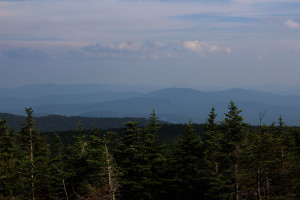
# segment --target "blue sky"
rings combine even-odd
[[[250,87],[259,88],[266,85],[273,85],[300,86],[300,4],[299,0],[190,0],[183,1],[177,0],[41,0],[14,0],[0,1],[0,87],[15,87],[35,83],[49,83],[68,84],[79,83],[146,84],[167,87],[171,86],[200,88],[209,87],[229,88],[234,87]]]

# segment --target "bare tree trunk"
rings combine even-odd
[[[260,168],[259,163],[258,161],[257,168],[257,185],[256,183],[257,191],[257,200],[260,200],[261,199],[260,195],[261,197],[260,192],[261,192],[260,189],[260,170],[259,166]]]
[[[270,188],[269,179],[270,178],[266,177],[266,181],[267,195],[267,199],[269,199],[270,192]]]
[[[284,174],[286,172],[285,168],[284,155],[284,149],[285,148],[281,147],[281,151],[282,165],[282,173]]]
[[[260,177],[260,153],[258,153],[259,155],[257,156],[259,160],[257,162],[257,170],[256,174],[257,172],[256,182],[257,192],[256,190],[257,194],[257,200],[260,200],[261,198]],[[263,112],[259,112],[260,132],[259,131],[260,137],[263,133],[262,126],[262,121],[265,115],[266,111],[266,110]]]
[[[238,146],[236,146],[235,149],[235,164],[234,168],[235,180],[235,200],[239,200],[239,185],[238,172],[239,174],[238,169],[238,164],[239,160],[238,151]]]
[[[109,155],[108,149],[106,143],[105,145],[105,151],[107,166],[108,179],[109,185],[110,190],[112,194],[112,200],[115,200],[116,199],[115,195],[116,197],[116,192],[119,186],[117,181],[113,174],[112,163],[111,164],[111,159]]]
[[[34,200],[35,200],[35,193],[34,178],[34,158],[33,153],[34,149],[33,142],[32,130],[30,126],[29,130],[30,148],[30,156],[31,172],[31,199]]]
[[[64,179],[62,179],[63,187],[66,197],[66,200],[69,200],[68,195],[66,188]]]
[[[219,170],[218,163],[219,162],[215,162],[215,172],[217,175]]]
[[[60,169],[54,164],[53,163],[53,167],[57,170],[60,175],[62,179],[63,189],[66,196],[66,200],[69,200],[67,191],[65,181]]]

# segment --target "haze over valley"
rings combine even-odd
[[[186,123],[190,120],[195,123],[205,123],[210,109],[214,106],[218,115],[217,119],[222,120],[227,110],[229,101],[233,100],[239,108],[243,110],[242,115],[246,122],[253,124],[259,124],[259,114],[264,113],[263,123],[269,124],[277,121],[280,115],[288,125],[300,125],[300,95],[285,95],[274,93],[255,90],[240,89],[240,88],[216,91],[201,91],[189,88],[173,88],[157,89],[150,91],[142,87],[134,87],[118,85],[89,84],[79,85],[35,84],[13,89],[0,89],[0,112],[25,115],[24,107],[33,107],[36,116],[58,115],[69,116],[102,117],[137,117],[148,118],[154,107],[160,118],[160,120],[173,123]]]

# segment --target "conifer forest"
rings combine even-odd
[[[206,123],[199,130],[199,125],[190,122],[184,125],[182,132],[175,137],[172,129],[164,128],[159,122],[155,110],[151,113],[147,126],[142,126],[137,122],[129,121],[124,124],[124,128],[106,131],[91,127],[82,127],[80,123],[75,127],[71,137],[66,138],[64,134],[52,132],[40,133],[35,124],[32,108],[26,108],[27,118],[22,124],[20,130],[15,131],[8,128],[6,120],[0,120],[0,200],[7,200],[31,199],[100,200],[229,200],[277,200],[282,199],[296,200],[300,198],[300,128],[285,125],[284,120],[279,115],[274,124],[263,125],[263,113],[259,114],[260,124],[254,126],[244,122],[242,114],[233,101],[228,104],[228,111],[222,121],[217,121],[214,106],[208,114]]]

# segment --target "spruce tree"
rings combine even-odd
[[[87,147],[87,165],[89,173],[86,177],[87,199],[115,200],[117,195],[118,186],[117,171],[114,161],[104,140],[100,136],[99,130],[91,128],[90,140]]]
[[[16,197],[15,191],[17,190],[16,186],[17,186],[16,182],[19,168],[18,167],[16,156],[15,140],[14,133],[9,131],[7,126],[6,124],[6,120],[1,120],[0,118],[0,199],[12,199]]]
[[[293,187],[295,179],[294,178],[299,170],[299,166],[295,165],[297,156],[296,155],[296,144],[294,135],[291,128],[285,125],[281,116],[280,116],[278,121],[278,125],[275,129],[274,135],[275,139],[279,142],[278,157],[279,164],[277,165],[278,171],[272,175],[274,175],[273,180],[273,187],[276,188],[277,196],[281,196],[281,198],[288,198],[293,199],[295,195],[293,192]]]
[[[160,193],[162,193],[163,188],[162,188],[164,180],[163,181],[163,176],[165,169],[166,162],[165,151],[165,145],[162,145],[160,140],[157,138],[157,134],[160,128],[158,121],[158,117],[156,115],[154,108],[153,108],[150,119],[150,121],[147,126],[146,125],[143,135],[142,133],[143,146],[145,153],[144,159],[146,160],[146,165],[148,165],[147,168],[150,168],[150,172],[148,176],[148,181],[149,179],[147,186],[145,184],[145,187],[147,187],[149,191],[150,199],[158,199],[160,195]]]
[[[205,195],[206,199],[220,199],[221,193],[222,193],[223,185],[222,178],[220,170],[220,165],[222,158],[222,148],[221,143],[223,134],[221,134],[219,125],[216,122],[216,118],[217,114],[215,113],[215,109],[213,106],[212,108],[205,125],[204,144],[204,158],[203,156],[204,164],[204,175],[207,186],[207,189]]]
[[[87,193],[86,182],[86,178],[89,173],[89,171],[87,161],[87,153],[88,139],[86,134],[84,134],[84,131],[80,122],[79,122],[77,126],[76,133],[73,137],[74,138],[72,143],[68,145],[66,153],[66,157],[68,164],[67,169],[68,167],[68,172],[70,173],[70,177],[66,181],[71,184],[68,188],[68,191],[71,191],[68,196],[71,198],[75,198],[86,195]]]
[[[152,117],[148,125],[143,132],[139,127],[139,123],[131,122],[124,123],[126,127],[122,137],[120,139],[120,143],[116,147],[113,152],[114,157],[120,169],[121,176],[120,177],[120,183],[121,187],[120,189],[121,199],[135,199],[140,200],[153,199],[157,199],[160,192],[159,187],[162,186],[162,181],[160,176],[163,170],[163,165],[165,161],[163,154],[163,148],[156,140],[156,133],[158,129],[157,119],[153,110]]]
[[[141,129],[137,126],[140,124],[130,121],[124,124],[126,126],[123,137],[121,139],[120,143],[115,150],[114,153],[116,161],[120,169],[121,176],[120,177],[120,183],[122,187],[120,188],[121,196],[120,198],[125,200],[134,199],[138,200],[147,199],[149,196],[149,191],[145,188],[145,184],[148,182],[148,178],[147,174],[149,174],[151,169],[147,166],[145,166],[146,160],[144,159],[145,153],[143,149],[143,143],[141,135]]]
[[[27,114],[26,123],[21,129],[19,136],[19,151],[20,165],[22,166],[21,175],[22,184],[21,191],[21,198],[30,199],[42,199],[48,197],[50,192],[49,190],[50,178],[50,166],[49,168],[50,156],[49,145],[41,138],[37,128],[36,128],[32,114],[33,112],[32,108],[25,108]]]
[[[56,133],[55,134],[55,138],[53,150],[53,157],[51,162],[52,168],[52,174],[53,184],[52,188],[53,194],[56,198],[69,200],[68,188],[67,190],[69,184],[67,180],[72,174],[68,172],[65,148],[61,140],[60,136]]]
[[[171,165],[172,169],[172,174],[174,177],[171,183],[173,186],[173,199],[184,200],[194,200],[203,198],[204,194],[203,182],[202,175],[203,167],[202,163],[203,153],[203,145],[200,136],[194,133],[194,130],[191,122],[190,121],[186,128],[185,134],[176,141],[173,148]]]
[[[227,153],[228,157],[225,159],[228,161],[222,162],[228,166],[224,167],[227,168],[227,180],[229,184],[233,186],[232,190],[228,194],[230,198],[234,198],[235,200],[239,200],[241,196],[241,185],[240,178],[241,174],[240,169],[240,156],[242,151],[241,146],[243,141],[245,137],[245,128],[246,124],[243,122],[243,118],[239,115],[243,110],[239,110],[233,101],[231,100],[228,107],[229,110],[228,113],[225,113],[225,119],[221,122],[221,126],[224,133],[223,153]]]

